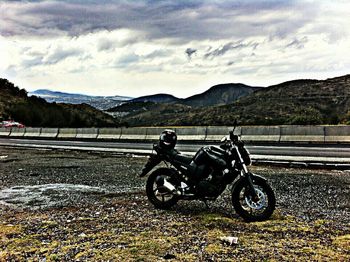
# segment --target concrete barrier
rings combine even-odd
[[[99,129],[97,128],[78,128],[76,138],[81,139],[96,139],[98,135]]]
[[[143,127],[137,128],[138,127],[135,127],[131,128],[122,128],[121,132],[121,136],[120,139],[123,140],[145,140],[147,135],[147,128]]]
[[[202,141],[206,139],[206,127],[178,127],[174,129],[176,130],[178,140],[182,140],[195,141],[202,140]]]
[[[325,142],[334,143],[349,143],[350,141],[350,126],[325,126]]]
[[[243,128],[242,126],[241,136],[242,140],[247,141],[275,142],[279,142],[280,138],[280,127],[278,126],[244,126]]]
[[[208,141],[219,141],[225,136],[229,136],[229,132],[233,130],[233,127],[229,127],[227,126],[223,127],[219,126],[208,126],[206,130],[206,136],[205,140]],[[235,132],[233,132],[237,135],[241,135],[241,127],[236,127]]]
[[[56,138],[58,134],[59,130],[58,128],[42,128],[41,130],[40,137],[43,138]]]
[[[281,136],[280,141],[283,142],[311,142],[324,143],[325,139],[324,130],[324,126],[281,126]]]
[[[9,136],[12,137],[23,137],[25,133],[25,128],[11,128],[11,132]]]
[[[9,128],[1,127],[0,130],[0,136],[9,136],[11,132],[11,128]]]
[[[168,129],[172,130],[176,130],[175,129],[174,127],[148,127],[147,130],[146,140],[159,140],[160,135],[163,131]]]
[[[68,139],[97,139],[146,140],[158,140],[161,132],[166,129],[171,129],[175,130],[178,136],[178,140],[197,141],[219,141],[223,137],[228,135],[232,127],[222,127],[218,126],[202,127],[197,127],[145,127],[123,128],[78,128],[80,129],[69,128],[0,128],[0,136],[21,137],[36,137]],[[235,128],[235,134],[241,135],[242,140],[255,142],[259,141],[264,142],[277,142],[332,143],[350,143],[350,126],[244,126]]]
[[[97,139],[111,139],[116,140],[120,139],[122,130],[121,128],[100,128],[98,134]]]
[[[59,129],[58,133],[57,138],[65,138],[63,139],[70,138],[68,139],[76,138],[77,133],[77,129],[71,128],[59,128]]]
[[[41,132],[41,128],[25,128],[24,138],[25,137],[39,137]]]

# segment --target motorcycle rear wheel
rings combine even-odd
[[[262,178],[257,176],[253,176],[252,179],[255,191],[259,198],[258,202],[253,200],[249,191],[248,185],[245,179],[238,181],[234,188],[232,192],[232,200],[233,206],[236,211],[244,220],[248,222],[257,221],[263,221],[268,219],[272,214],[275,208],[276,201],[275,196],[273,190],[266,180]]]
[[[157,185],[157,181],[162,178],[165,179],[169,182],[176,186],[176,182],[172,175],[171,170],[167,168],[160,168],[151,173],[151,174],[148,178],[146,186],[146,193],[149,200],[156,208],[163,209],[168,209],[175,205],[178,202],[179,198],[178,196],[170,192],[169,192],[160,186]]]

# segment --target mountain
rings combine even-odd
[[[350,124],[350,74],[345,76],[333,78],[325,80],[298,80],[290,81],[275,85],[262,89],[247,96],[232,104],[216,108],[212,108],[199,114],[220,114],[224,123],[226,117],[228,122],[235,118],[239,119],[246,124],[264,124],[268,125],[273,124],[339,124],[341,123]],[[214,122],[219,123],[216,119]],[[213,122],[212,118],[209,122]]]
[[[158,94],[140,97],[133,99],[128,102],[144,102],[167,103],[174,103],[187,105],[193,107],[202,107],[218,105],[223,105],[231,103],[235,101],[241,97],[245,96],[255,91],[260,89],[262,87],[255,87],[249,86],[242,84],[228,83],[230,84],[222,84],[214,86],[202,93],[188,97],[189,98],[181,99],[176,97],[168,94]]]
[[[98,109],[103,110],[119,105],[125,101],[132,99],[131,97],[117,96],[92,96],[80,94],[76,94],[68,93],[53,91],[45,89],[40,89],[29,93],[29,97],[34,95],[40,97],[44,99],[48,102],[64,103],[73,104],[81,104],[83,103],[88,104]]]
[[[127,102],[122,105],[112,109],[108,110],[110,114],[121,119],[122,122],[132,126],[144,126],[153,125],[162,126],[167,125],[169,119],[176,117],[176,115],[181,115],[188,114],[192,111],[192,107],[186,105],[173,103],[166,103],[144,102]]]
[[[350,74],[345,76],[333,78],[325,80],[295,80],[259,89],[247,95],[228,105],[191,108],[187,110],[172,112],[168,111],[163,114],[157,109],[132,115],[123,117],[123,121],[127,122],[131,126],[136,126],[145,125],[156,126],[160,124],[165,125],[232,125],[236,119],[243,125],[269,125],[300,124],[304,125],[313,124],[350,124]],[[157,117],[160,113],[162,115],[161,120]]]
[[[212,87],[203,93],[188,97],[189,98],[181,99],[168,94],[157,94],[148,96],[144,96],[133,99],[122,104],[107,110],[109,113],[115,117],[132,117],[150,110],[157,114],[159,113],[158,109],[169,111],[171,111],[171,106],[182,109],[176,113],[183,113],[196,108],[229,104],[244,96],[245,96],[262,88],[260,87],[253,87],[242,84],[220,84]],[[147,123],[147,119],[145,122],[141,117],[136,117],[140,122],[138,123]],[[167,104],[167,106],[160,107],[160,106],[155,104]],[[133,117],[132,122],[135,121]]]
[[[224,105],[229,104],[237,100],[242,97],[261,89],[261,87],[253,87],[238,83],[239,84],[235,84],[229,83],[231,84],[222,84],[211,87],[211,88],[203,93],[192,96],[187,98],[182,101],[183,104],[189,105],[193,107],[202,107],[220,105]]]
[[[154,94],[156,95],[143,96],[136,98],[133,99],[129,102],[147,102],[164,103],[175,103],[180,101],[182,100],[172,95],[166,94]]]
[[[0,79],[0,120],[7,120],[11,118],[24,124],[27,126],[38,127],[93,127],[118,126],[119,124],[118,120],[86,104],[81,104],[77,105],[69,104],[49,103],[42,98],[34,96],[28,96],[26,90],[20,89],[6,79]]]

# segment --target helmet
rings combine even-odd
[[[174,149],[175,146],[177,141],[177,136],[175,132],[176,131],[170,130],[165,130],[160,134],[159,143],[159,144],[162,149]]]

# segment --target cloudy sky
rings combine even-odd
[[[168,0],[149,0],[121,1],[113,0],[17,1],[0,1],[0,77],[8,79],[20,87],[31,91],[43,88],[67,92],[101,95],[116,95],[137,96],[158,93],[169,93],[183,98],[203,91],[215,84],[233,82],[241,82],[246,84],[264,86],[298,78],[310,78],[323,79],[350,73],[350,1],[346,0],[313,1],[305,0],[250,0],[223,0],[209,1],[187,0],[174,1]]]

